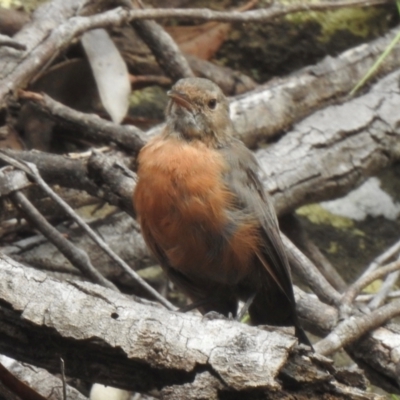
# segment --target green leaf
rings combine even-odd
[[[350,92],[350,96],[352,96],[374,75],[381,65],[386,57],[390,54],[394,47],[396,46],[400,39],[400,31],[396,36],[381,55],[376,61],[374,64],[364,76],[356,85]],[[399,15],[400,13],[400,0],[396,0],[396,4],[398,9]]]

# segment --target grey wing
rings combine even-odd
[[[295,303],[289,265],[286,256],[282,241],[280,237],[278,221],[271,200],[264,190],[259,177],[260,169],[259,165],[252,152],[246,148],[244,144],[238,140],[234,140],[228,148],[221,149],[230,167],[224,176],[225,183],[230,191],[235,194],[235,204],[238,214],[256,218],[260,226],[260,234],[263,244],[260,250],[260,254],[257,255],[271,277],[282,290],[293,305]],[[240,220],[237,216],[233,215],[233,219]]]

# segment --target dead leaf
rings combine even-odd
[[[193,26],[187,26],[165,27],[165,29],[173,38],[179,46],[182,52],[188,54],[195,56],[201,59],[207,60],[211,59],[225,41],[232,26],[228,23],[209,22],[204,24]]]
[[[131,89],[128,70],[126,64],[112,40],[104,29],[95,29],[84,34],[81,40],[84,49],[92,69],[102,103],[114,122],[119,124],[123,119],[128,111],[129,101],[129,97]]]
[[[209,22],[200,25],[192,26],[178,26],[164,27],[164,28],[178,44],[182,52],[199,58],[204,60],[208,60],[212,58],[226,40],[231,29],[231,23]],[[258,1],[252,0],[236,10],[237,11],[245,11],[252,8]]]

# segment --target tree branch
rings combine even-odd
[[[18,161],[14,160],[3,154],[0,154],[0,158],[14,166],[21,169],[29,175],[46,193],[53,200],[79,225],[98,246],[102,250],[128,274],[132,278],[139,284],[153,297],[170,310],[176,309],[174,306],[154,289],[132,269],[128,266],[124,260],[111,250],[109,246],[99,237],[69,205],[58,196],[54,192],[41,177],[35,165],[24,164]],[[97,270],[92,267],[90,260],[86,253],[75,247],[69,242],[54,228],[43,217],[20,192],[15,192],[9,195],[13,201],[20,207],[29,219],[48,239],[54,243],[65,256],[87,276],[106,287],[116,290],[115,286],[101,275]]]
[[[228,320],[210,320],[195,315],[170,312],[156,305],[145,305],[133,302],[126,296],[89,283],[62,283],[48,277],[44,274],[22,266],[0,254],[0,351],[18,359],[36,364],[52,371],[59,371],[59,357],[64,358],[67,375],[138,391],[147,391],[155,387],[170,394],[169,399],[192,399],[191,391],[186,390],[186,397],[172,397],[173,385],[190,385],[201,377],[206,371],[218,381],[219,389],[236,399],[245,397],[249,399],[272,398],[279,387],[279,396],[298,394],[300,399],[314,389],[320,393],[329,392],[333,399],[351,399],[357,392],[361,399],[373,399],[378,397],[335,381],[335,369],[328,360],[309,354],[305,357],[301,350],[294,347],[297,339],[282,333],[266,331]],[[215,388],[213,398],[220,398]]]
[[[139,129],[130,125],[120,125],[103,119],[93,114],[89,114],[77,111],[53,99],[45,94],[40,94],[32,92],[20,91],[18,96],[22,99],[28,100],[35,105],[36,108],[43,112],[51,119],[73,128],[73,130],[80,138],[91,140],[98,144],[104,143],[111,144],[115,143],[120,147],[133,152],[136,154],[143,146],[145,142],[145,137],[143,132]]]
[[[25,218],[45,236],[50,242],[54,244],[61,253],[76,267],[81,271],[83,275],[87,277],[92,281],[114,290],[118,290],[113,284],[102,276],[93,266],[87,254],[81,249],[75,246],[70,242],[50,224],[46,220],[29,201],[21,192],[16,191],[10,194],[10,198],[21,211]]]
[[[400,315],[400,300],[396,300],[370,313],[361,317],[357,316],[349,318],[341,323],[325,338],[314,345],[315,352],[325,355],[329,355],[353,342],[369,332],[381,326],[396,316]]]

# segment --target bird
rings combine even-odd
[[[214,312],[227,316],[237,316],[239,301],[247,302],[250,319],[253,325],[293,326],[299,342],[311,345],[298,320],[289,264],[280,235],[278,221],[269,195],[265,192],[260,178],[262,171],[253,153],[237,137],[229,112],[229,102],[218,85],[208,79],[192,77],[180,79],[168,92],[169,100],[166,110],[166,123],[162,133],[151,139],[140,151],[137,162],[137,182],[133,196],[133,202],[145,242],[171,281],[190,298],[203,314]]]

